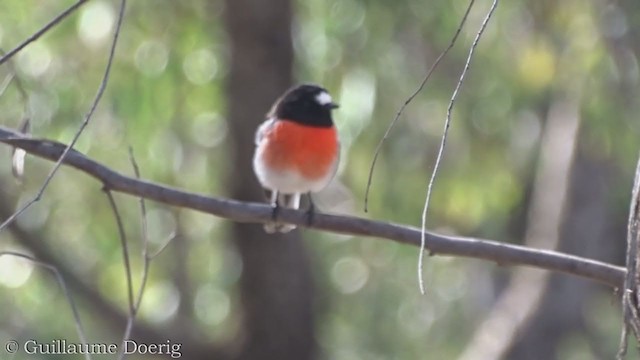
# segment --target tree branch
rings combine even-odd
[[[640,341],[640,318],[638,314],[638,293],[639,289],[638,268],[639,245],[638,240],[640,233],[640,158],[639,158],[636,169],[630,204],[627,234],[626,266],[627,272],[624,282],[622,294],[623,326],[617,359],[622,359],[626,356],[628,330],[631,329],[637,341]]]
[[[431,254],[476,258],[492,261],[502,265],[525,265],[579,276],[617,288],[623,284],[626,270],[622,267],[580,257],[547,250],[535,249],[488,240],[450,236],[426,232],[426,247]],[[272,210],[268,204],[245,202],[196,194],[123,175],[73,149],[68,152],[63,163],[77,169],[100,181],[106,189],[148,199],[175,206],[192,209],[238,222],[265,222],[271,220]],[[339,233],[362,236],[383,238],[415,246],[420,246],[421,231],[415,227],[372,220],[357,217],[316,214],[313,225],[307,226],[307,214],[303,211],[281,209],[280,216],[281,221],[304,227]],[[0,142],[21,148],[31,154],[56,162],[66,148],[65,144],[43,139],[31,139],[11,129],[0,127]]]

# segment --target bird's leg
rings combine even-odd
[[[311,192],[308,192],[307,194],[309,202],[309,206],[306,213],[307,215],[307,225],[310,226],[313,224],[314,217],[315,211],[315,206],[312,197]]]
[[[272,234],[279,230],[279,227],[277,223],[278,214],[280,206],[278,200],[279,195],[277,191],[272,191],[265,189],[265,193],[269,199],[269,202],[272,208],[271,221],[266,222],[263,226],[265,231],[269,234]]]
[[[279,192],[277,191],[272,191],[271,196],[270,202],[272,207],[272,212],[271,217],[273,222],[276,223],[277,221],[278,216],[280,208],[280,205],[278,200],[279,196]]]

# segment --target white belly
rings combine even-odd
[[[325,176],[319,179],[313,180],[306,178],[296,171],[288,170],[275,170],[264,165],[266,164],[261,159],[264,147],[261,143],[256,150],[253,161],[253,166],[258,179],[262,186],[273,191],[290,194],[297,193],[318,192],[327,186],[334,176],[337,168],[338,161],[336,160],[332,166],[332,170],[328,172]]]

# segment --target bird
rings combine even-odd
[[[277,99],[268,113],[265,121],[258,126],[255,136],[255,151],[253,159],[253,169],[272,208],[272,219],[263,226],[267,233],[281,232],[285,233],[295,229],[296,225],[279,223],[277,218],[280,207],[296,209],[300,207],[301,194],[309,195],[308,224],[312,223],[315,208],[310,194],[318,192],[327,186],[335,176],[339,164],[340,148],[338,134],[332,118],[332,111],[339,107],[325,88],[315,84],[301,84],[290,88]]]

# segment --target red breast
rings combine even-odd
[[[298,172],[302,176],[311,180],[315,180],[326,176],[328,172],[334,171],[335,162],[338,156],[339,147],[337,133],[334,126],[326,127],[309,126],[287,120],[278,120],[264,132],[265,147],[263,155],[263,160],[268,167],[277,170],[290,170]]]

